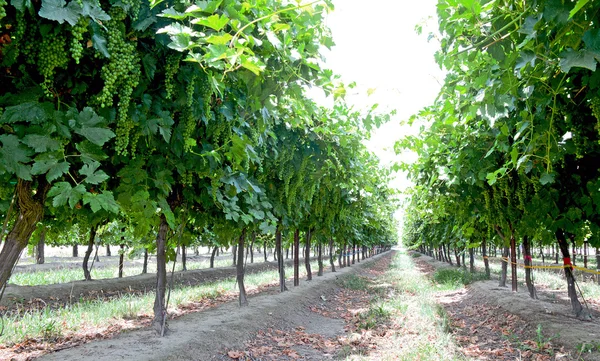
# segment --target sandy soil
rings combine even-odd
[[[82,346],[57,352],[40,358],[47,361],[63,361],[89,359],[100,361],[135,360],[205,360],[230,359],[226,354],[227,350],[244,348],[244,342],[255,338],[258,332],[270,329],[298,329],[307,334],[316,334],[334,337],[344,333],[344,322],[312,312],[309,308],[327,302],[340,287],[335,280],[344,275],[355,272],[361,273],[365,266],[382,257],[390,257],[390,252],[333,273],[328,271],[321,277],[314,276],[311,282],[302,280],[299,287],[294,287],[288,284],[289,292],[279,293],[275,290],[252,297],[248,307],[240,308],[235,301],[198,313],[186,315],[169,322],[170,334],[162,338],[157,336],[152,329],[145,329],[122,334],[112,339],[91,342]],[[306,360],[324,360],[323,354],[314,352],[308,347],[297,347],[294,352]]]
[[[536,285],[539,300],[531,299],[526,288],[520,285],[518,292],[512,292],[510,288],[498,287],[498,280],[474,282],[465,289],[440,295],[438,299],[450,315],[456,318],[454,327],[472,329],[464,335],[471,335],[468,344],[477,346],[479,351],[487,346],[493,352],[492,336],[485,334],[485,325],[493,320],[499,321],[501,337],[496,343],[503,342],[511,339],[516,342],[526,339],[538,340],[537,329],[540,324],[543,335],[542,341],[549,341],[554,347],[555,360],[600,360],[600,352],[580,354],[575,348],[584,343],[597,344],[600,340],[600,313],[595,304],[589,304],[593,320],[589,322],[578,320],[573,313],[566,291],[549,290]],[[447,263],[440,262],[428,256],[423,255],[415,259],[418,262],[426,262],[435,268],[450,267]],[[515,349],[515,357],[520,353]]]

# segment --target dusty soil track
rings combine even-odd
[[[579,360],[600,361],[600,352],[579,354],[575,347],[584,343],[597,344],[600,339],[600,313],[593,303],[589,305],[593,320],[590,322],[578,320],[573,313],[566,291],[551,290],[536,285],[538,300],[531,299],[526,288],[519,284],[518,292],[512,292],[510,288],[498,287],[498,280],[475,282],[460,290],[439,296],[438,300],[454,320],[454,326],[458,328],[470,328],[469,332],[463,332],[464,336],[470,336],[470,347],[477,346],[478,350],[488,348],[491,352],[500,343],[512,338],[516,340],[537,339],[536,330],[541,325],[544,340],[550,340],[556,349],[565,348],[563,358],[559,357],[560,351],[556,350],[556,357],[551,359],[564,360],[575,359]],[[482,332],[492,318],[500,320],[507,327],[498,329],[501,338],[491,343],[492,334]],[[425,255],[414,259],[417,264],[425,263],[435,268],[453,267]],[[494,356],[490,351],[491,359],[502,359]],[[474,309],[478,314],[471,314]],[[519,350],[515,350],[518,358]],[[480,305],[484,308],[477,309]]]
[[[302,327],[308,333],[316,333],[332,337],[344,333],[344,321],[325,317],[310,311],[310,307],[323,302],[341,286],[335,280],[344,275],[355,272],[360,273],[363,268],[381,257],[391,257],[391,251],[349,267],[344,268],[335,273],[327,272],[321,277],[313,276],[313,281],[301,281],[300,286],[294,287],[288,284],[289,292],[279,293],[275,290],[252,297],[248,307],[240,308],[236,302],[231,302],[203,312],[185,315],[169,322],[170,334],[162,338],[149,328],[121,334],[111,339],[91,342],[85,345],[44,356],[40,360],[53,361],[65,361],[87,359],[98,361],[139,360],[209,360],[222,359],[226,350],[244,347],[244,342],[250,339],[260,330],[271,328],[287,328]],[[309,352],[303,356],[308,360],[323,360],[323,355],[312,357]]]

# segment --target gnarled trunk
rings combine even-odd
[[[336,272],[334,258],[334,254],[333,249],[334,245],[333,242],[333,238],[330,238],[329,241],[329,256],[330,264],[332,272]]]
[[[212,268],[214,268],[214,263],[215,257],[218,251],[218,246],[215,246],[212,251],[210,259],[210,263],[209,267]]]
[[[153,325],[155,329],[159,334],[163,334],[165,329],[167,328],[166,319],[166,315],[165,294],[167,281],[166,260],[166,241],[168,228],[168,224],[164,215],[161,215],[159,229],[156,240],[157,277],[155,299],[153,308],[154,314]]]
[[[94,244],[95,240],[97,226],[92,226],[90,229],[87,248],[84,257],[83,262],[83,266],[82,264],[84,274],[84,278],[87,282],[92,280],[91,275],[90,269],[89,269],[88,265],[90,257],[94,248]]]
[[[523,251],[525,268],[526,278],[526,284],[531,298],[536,299],[538,298],[531,274],[532,272],[532,268],[531,245],[528,237],[524,235],[523,240]]]
[[[118,278],[122,278],[123,277],[124,261],[125,246],[126,245],[122,244],[120,246],[119,256],[118,271]]]
[[[233,264],[231,265],[236,266],[237,264],[237,245],[234,245],[232,248],[232,252]]]
[[[489,260],[487,254],[486,240],[484,239],[482,242],[482,255],[484,263],[486,278],[490,280],[491,276],[489,265]]]
[[[294,232],[293,238],[294,246],[294,255],[293,253],[294,261],[293,259],[294,267],[294,286],[299,286],[299,231],[297,228]]]
[[[469,267],[471,273],[473,273],[475,272],[474,259],[474,250],[473,248],[469,248],[469,258],[470,262]]]
[[[288,291],[285,283],[285,272],[284,261],[282,257],[282,244],[281,246],[282,241],[281,226],[278,226],[276,230],[275,243],[275,247],[276,251],[273,253],[277,253],[278,267],[279,274],[280,292]]]
[[[507,287],[506,285],[507,275],[508,265],[509,249],[508,245],[503,247],[502,259],[502,263],[501,274],[500,278],[499,287]]]
[[[319,240],[318,247],[318,276],[323,276],[323,272],[324,268],[322,254],[322,240]]]
[[[511,251],[510,255],[511,267],[512,289],[513,292],[517,292],[518,285],[517,281],[517,263],[516,244],[516,240],[514,235],[514,231],[511,226],[511,232],[510,245]]]
[[[43,228],[40,233],[40,237],[38,242],[36,246],[36,264],[44,264],[45,262],[45,243],[46,227],[43,227]]]
[[[311,231],[309,228],[306,232],[305,237],[305,243],[306,241],[305,248],[305,266],[307,274],[307,279],[308,281],[312,280],[312,274],[310,262],[311,237]]]
[[[4,244],[0,253],[0,291],[5,286],[12,272],[13,267],[17,263],[22,251],[26,246],[39,221],[43,218],[44,210],[44,203],[49,186],[44,177],[39,177],[38,186],[34,193],[32,189],[32,182],[19,179],[16,188],[16,202],[18,209],[18,213],[11,230],[6,237]]]
[[[237,272],[237,277],[236,279],[238,284],[239,290],[239,303],[240,307],[248,305],[248,302],[244,282],[244,248],[245,234],[245,230],[243,230],[241,236],[239,237],[237,249],[238,249],[236,270]]]
[[[589,312],[584,309],[578,299],[575,282],[575,279],[572,270],[573,270],[569,252],[569,248],[564,233],[562,229],[558,229],[555,234],[557,239],[557,241],[563,255],[564,266],[565,275],[567,280],[568,290],[568,295],[570,299],[572,307],[573,313],[575,313],[578,318],[588,319],[592,318]]]
[[[148,259],[148,250],[149,249],[145,248],[144,249],[143,265],[142,274],[146,274],[147,273]]]
[[[254,246],[256,239],[256,232],[253,232],[252,234],[251,243],[249,249],[250,247],[249,253],[250,251],[250,262],[251,264],[254,263]]]

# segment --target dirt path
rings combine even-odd
[[[228,350],[244,348],[244,342],[269,329],[297,331],[307,335],[315,334],[331,337],[344,333],[344,324],[342,320],[326,317],[309,309],[316,305],[325,304],[340,287],[336,279],[354,272],[363,273],[365,266],[383,257],[391,257],[390,252],[342,269],[335,273],[328,272],[322,277],[313,276],[313,281],[302,281],[298,287],[288,286],[289,292],[279,293],[274,290],[250,298],[250,307],[241,308],[234,301],[203,312],[185,315],[178,319],[170,321],[171,334],[163,338],[158,337],[153,330],[147,329],[125,333],[111,339],[91,342],[82,346],[57,352],[40,358],[49,361],[63,361],[87,359],[98,361],[137,360],[203,360],[230,359],[226,354]],[[310,348],[297,348],[289,359],[294,359],[296,354],[302,353],[305,360],[322,360],[325,356],[321,353],[313,355]],[[281,355],[280,360],[288,359],[285,355]]]
[[[579,354],[576,347],[583,344],[597,345],[600,338],[600,312],[590,304],[590,310],[594,318],[591,322],[580,321],[573,315],[566,291],[549,290],[537,285],[538,300],[531,299],[526,288],[520,286],[518,292],[512,292],[510,288],[498,287],[498,280],[477,281],[463,289],[438,295],[438,300],[443,306],[451,319],[451,327],[456,338],[463,347],[463,351],[467,356],[499,360],[508,359],[532,359],[532,350],[546,352],[548,357],[540,360],[579,360],[600,361],[600,353],[596,352]],[[446,268],[450,266],[425,255],[414,259],[424,272],[431,273],[437,268]]]

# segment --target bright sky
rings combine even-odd
[[[388,0],[336,0],[335,11],[328,16],[327,22],[332,31],[336,45],[331,52],[326,53],[326,66],[341,75],[345,84],[355,81],[357,85],[346,98],[349,103],[361,108],[369,104],[378,103],[381,109],[397,109],[397,115],[394,120],[378,130],[368,145],[386,164],[399,160],[393,151],[394,142],[411,130],[400,126],[400,122],[433,102],[443,81],[443,74],[435,63],[433,55],[440,45],[434,40],[428,42],[427,35],[438,28],[435,8],[436,0],[422,0],[409,2]],[[399,177],[395,186],[403,189],[408,182]],[[424,24],[422,35],[417,35],[414,27],[418,24]],[[375,93],[367,98],[367,89],[376,89]]]

